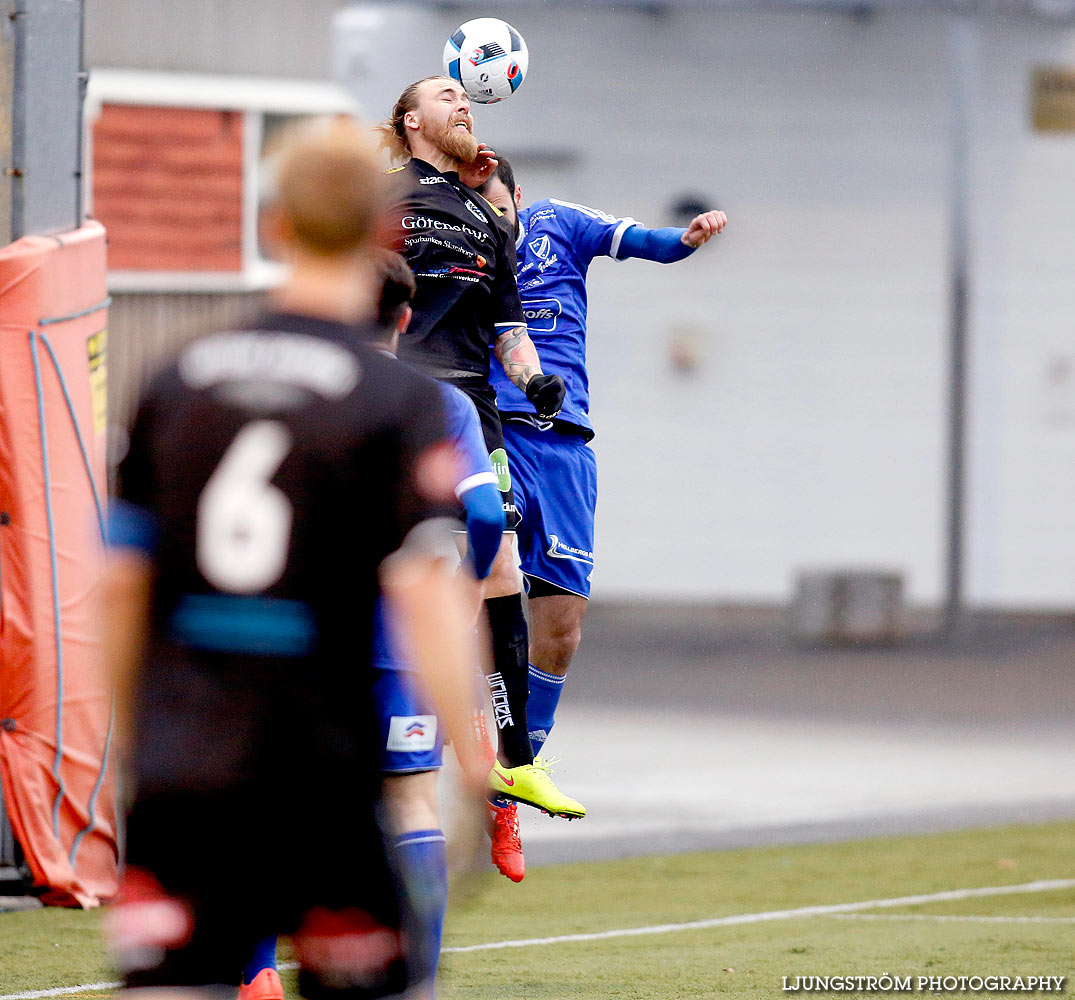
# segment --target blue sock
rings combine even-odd
[[[245,984],[250,984],[259,972],[266,968],[277,969],[276,958],[277,936],[271,936],[263,939],[258,942],[244,969],[243,980]]]
[[[439,957],[443,927],[448,899],[448,872],[445,836],[440,828],[403,833],[396,841],[401,866],[418,938],[418,950],[416,972],[420,981],[432,983],[435,978]]]
[[[530,664],[529,669],[529,697],[527,703],[527,714],[530,740],[535,755],[539,755],[544,744],[553,728],[555,713],[566,678],[545,672]]]

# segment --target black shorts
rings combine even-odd
[[[407,977],[399,884],[371,809],[349,802],[348,787],[322,788],[320,778],[312,783],[331,798],[315,801],[308,791],[282,785],[274,798],[254,786],[134,801],[127,825],[127,860],[119,901],[110,914],[111,934],[127,987],[236,987],[257,942],[270,935],[292,935],[301,966],[300,987],[303,997],[390,997],[405,990]]]
[[[304,997],[374,998],[401,993],[407,982],[400,883],[377,818],[380,779],[373,720],[369,678],[324,694],[304,683],[318,663],[198,653],[157,642],[139,686],[131,768],[135,792],[127,826],[126,871],[118,905],[111,912],[118,960],[128,987],[236,986],[256,942],[270,935],[293,935],[301,967]]]
[[[474,404],[480,419],[483,435],[495,472],[498,476],[506,522],[505,531],[515,531],[520,520],[511,483],[511,476],[500,415],[496,405],[496,391],[486,383],[480,382],[475,384],[460,379],[449,384],[463,391]]]

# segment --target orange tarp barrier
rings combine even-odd
[[[6,810],[43,900],[51,904],[93,906],[116,894],[117,866],[114,777],[110,753],[112,722],[109,688],[98,663],[97,593],[103,556],[103,513],[106,495],[105,432],[106,417],[105,350],[107,308],[104,228],[89,222],[78,231],[58,237],[28,237],[0,250],[0,777]]]

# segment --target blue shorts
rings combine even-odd
[[[373,692],[381,729],[381,771],[390,774],[417,773],[440,769],[443,758],[443,732],[433,708],[417,686],[415,675],[410,671],[374,667]]]
[[[512,481],[520,522],[516,529],[522,569],[525,574],[585,598],[589,598],[593,566],[594,526],[597,497],[596,456],[583,435],[564,433],[554,429],[542,430],[532,424],[506,416],[503,422],[505,442],[510,461]]]

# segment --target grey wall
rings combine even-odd
[[[343,4],[337,0],[190,0],[181,4],[160,0],[86,0],[85,49],[89,66],[199,73],[221,73],[321,79],[331,78],[331,16]]]

